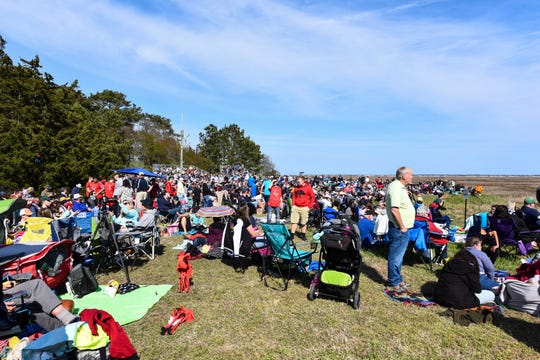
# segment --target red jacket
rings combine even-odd
[[[114,319],[110,314],[105,311],[96,309],[85,309],[80,314],[81,321],[87,322],[93,335],[98,335],[97,326],[99,323],[110,339],[110,355],[112,358],[125,359],[135,356],[137,353],[130,340],[121,325],[117,322]]]
[[[315,197],[313,190],[308,182],[305,182],[302,186],[298,186],[293,189],[292,200],[292,204],[299,207],[307,207],[312,208],[314,203]]]

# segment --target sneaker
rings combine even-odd
[[[400,286],[400,287],[408,290],[410,288],[411,288],[412,285],[404,281],[401,282],[397,285]]]
[[[396,286],[386,286],[386,290],[390,291],[401,292],[405,292],[408,290],[398,285],[394,285]]]

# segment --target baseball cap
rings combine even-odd
[[[26,215],[31,216],[32,216],[32,212],[31,210],[27,208],[24,208],[20,210],[19,215],[20,216]]]
[[[47,196],[42,196],[39,198],[41,202],[46,201],[50,201],[50,198]]]
[[[524,201],[525,204],[532,204],[536,203],[535,199],[534,198],[529,196],[530,197],[526,197]]]
[[[73,199],[77,199],[81,198],[81,195],[79,194],[74,194],[73,197]]]

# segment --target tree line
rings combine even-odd
[[[175,133],[170,120],[159,115],[145,113],[142,109],[128,100],[125,94],[111,90],[104,90],[87,96],[79,88],[77,80],[69,84],[57,84],[51,74],[42,71],[39,55],[30,60],[21,59],[16,65],[5,51],[6,42],[0,35],[0,134],[0,186],[11,189],[23,186],[32,186],[37,189],[46,184],[53,186],[71,185],[83,181],[90,175],[102,178],[109,176],[112,170],[125,167],[138,166],[149,168],[154,164],[178,164],[180,157],[180,134]],[[268,173],[275,172],[272,161],[260,151],[260,147],[235,124],[227,125],[220,129],[210,123],[199,136],[199,144],[195,150],[189,146],[183,148],[184,163],[193,165],[210,172],[216,171],[220,165],[242,164],[251,171]]]

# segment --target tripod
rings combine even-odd
[[[126,279],[126,283],[131,283],[128,267],[125,265],[122,253],[118,244],[118,242],[115,236],[115,232],[114,227],[108,216],[107,207],[104,203],[100,209],[98,216],[98,223],[91,237],[91,242],[98,236],[101,242],[105,244],[105,248],[107,259],[104,259],[110,264],[118,264],[124,271]],[[96,273],[102,264],[103,260],[96,266]]]

